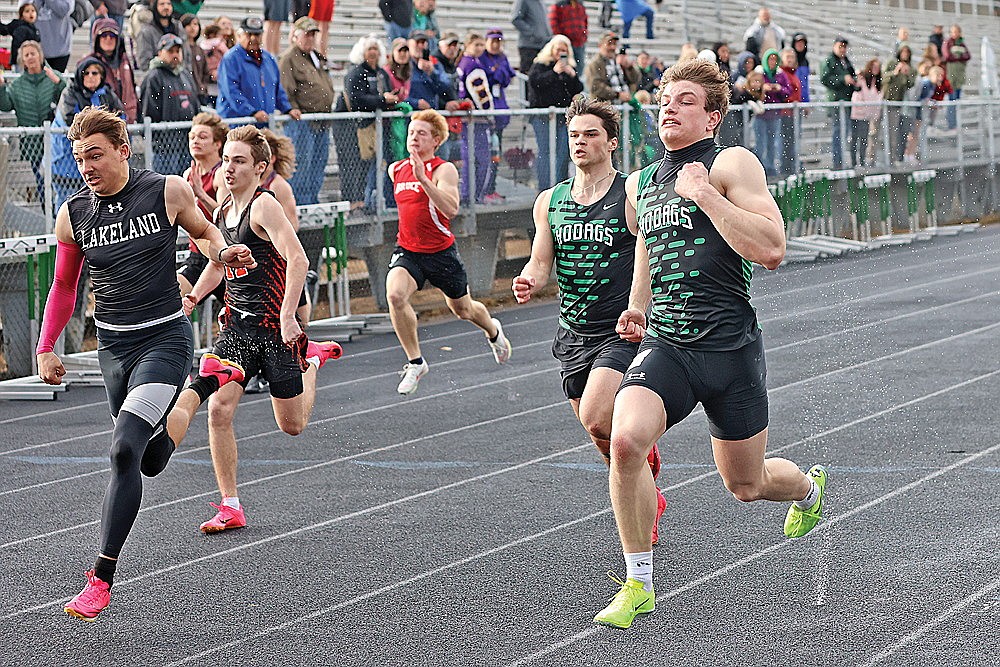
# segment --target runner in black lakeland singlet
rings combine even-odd
[[[239,362],[245,370],[245,380],[228,384],[209,404],[209,440],[215,472],[222,498],[214,517],[200,525],[205,534],[246,526],[245,513],[237,494],[237,447],[232,420],[248,380],[260,372],[268,383],[275,420],[281,431],[298,436],[306,427],[314,405],[317,370],[330,358],[338,358],[342,351],[336,342],[316,343],[308,341],[295,314],[309,262],[292,226],[274,195],[260,187],[261,175],[269,164],[270,148],[262,132],[252,125],[230,130],[223,152],[224,175],[229,194],[215,213],[215,222],[228,242],[248,245],[258,263],[253,269],[225,270],[226,302],[223,327],[213,352]],[[184,301],[185,310],[189,312],[203,295],[213,289],[222,277],[221,267],[209,266]]]
[[[182,226],[206,254],[239,271],[254,265],[247,246],[225,246],[221,234],[198,212],[190,186],[178,176],[164,176],[143,170],[130,170],[128,160],[131,155],[124,121],[103,109],[90,107],[78,113],[68,134],[76,161],[87,187],[70,197],[58,212],[56,221],[57,251],[55,279],[47,302],[37,350],[38,375],[48,384],[59,384],[66,370],[52,348],[72,314],[83,259],[90,265],[94,289],[99,360],[114,424],[111,449],[111,480],[104,497],[99,555],[83,590],[64,607],[68,614],[91,622],[108,605],[117,559],[138,512],[142,491],[142,474],[153,476],[161,472],[190,422],[178,421],[174,430],[163,429],[167,411],[175,404],[187,406],[191,415],[210,394],[232,379],[243,379],[240,367],[211,354],[202,359],[199,376],[189,389],[180,391],[192,367],[192,327],[182,311],[180,294],[174,274],[177,225]]]
[[[714,64],[698,60],[677,64],[664,74],[659,95],[659,133],[667,152],[662,161],[630,175],[626,185],[628,199],[635,208],[639,232],[629,309],[621,314],[617,328],[623,339],[642,341],[637,356],[627,370],[615,402],[611,436],[612,458],[609,487],[626,563],[626,579],[610,604],[595,616],[596,623],[626,628],[638,614],[654,611],[652,556],[645,543],[657,511],[650,498],[652,484],[643,467],[650,447],[668,429],[685,418],[700,401],[708,419],[714,459],[726,486],[738,500],[794,501],[785,520],[785,534],[791,538],[807,534],[819,521],[827,475],[821,465],[805,474],[790,460],[765,457],[768,416],[763,340],[748,294],[752,262],[773,270],[781,263],[785,246],[782,216],[767,188],[764,170],[755,156],[742,147],[718,149],[713,138],[728,109],[729,82]]]
[[[578,97],[566,112],[570,154],[576,168],[576,176],[540,193],[534,205],[535,233],[530,260],[511,284],[518,303],[527,303],[535,292],[545,286],[554,264],[560,297],[559,325],[553,344],[553,355],[561,362],[562,388],[580,422],[584,425],[606,463],[610,463],[610,434],[614,395],[639,346],[635,343],[621,339],[615,330],[619,314],[627,307],[635,254],[635,219],[626,209],[625,174],[613,169],[612,156],[617,149],[621,114],[607,102]],[[661,464],[655,443],[648,458],[654,480]],[[659,517],[667,503],[658,489],[655,494]],[[652,533],[652,545],[659,541],[655,522]]]

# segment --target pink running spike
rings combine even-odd
[[[108,583],[96,577],[94,570],[86,571],[87,582],[82,591],[66,604],[64,611],[69,615],[88,622],[93,622],[101,611],[109,605],[110,599],[110,587]]]
[[[212,353],[207,353],[202,356],[199,368],[199,375],[203,377],[209,377],[214,376],[218,379],[220,388],[229,382],[243,382],[245,375],[244,370],[239,364],[228,359],[224,359]]]
[[[238,509],[235,509],[226,505],[218,505],[214,503],[209,503],[220,511],[211,519],[201,524],[200,529],[204,534],[214,534],[225,530],[246,527],[246,522],[244,510],[242,506]]]
[[[322,342],[314,342],[310,341],[307,348],[306,358],[315,356],[319,358],[321,368],[329,359],[340,359],[343,353],[343,350],[340,344],[334,341]]]

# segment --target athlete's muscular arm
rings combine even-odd
[[[674,189],[677,194],[693,201],[707,214],[725,241],[742,257],[773,271],[779,266],[785,254],[784,224],[780,211],[768,190],[765,173],[758,159],[744,147],[724,149],[716,158],[710,175],[701,162],[687,163],[678,174]]]
[[[446,216],[450,219],[457,215],[459,208],[459,179],[457,170],[453,164],[449,162],[444,163],[434,170],[432,179],[427,177],[424,161],[414,154],[410,158],[414,174],[433,204]]]
[[[548,189],[539,194],[534,204],[533,215],[535,226],[535,235],[533,240],[530,259],[518,276],[513,279],[512,290],[518,303],[525,303],[529,301],[534,293],[545,286],[551,273],[555,255],[554,243],[550,223],[548,217],[548,209],[551,198],[552,190]]]
[[[266,236],[286,261],[285,289],[280,316],[283,341],[287,344],[293,344],[302,333],[295,315],[308,267],[308,260],[301,244],[294,230],[284,214],[281,206],[277,200],[266,195],[256,198],[252,205],[250,218],[251,226],[258,235]]]
[[[652,297],[649,258],[643,233],[636,228],[636,243],[633,276],[628,309],[621,314],[615,329],[621,338],[633,342],[641,341],[645,333],[646,319],[645,314]],[[629,175],[626,181],[626,213],[631,209],[632,227],[636,227],[635,218],[639,172],[637,171]]]
[[[36,358],[39,377],[47,384],[58,385],[66,371],[59,357],[52,351],[52,347],[72,315],[75,304],[77,284],[81,273],[83,260],[82,250],[73,237],[67,207],[64,203],[57,213],[55,229],[58,245],[54,280],[45,308]]]
[[[226,265],[236,268],[252,268],[257,265],[248,247],[242,244],[227,245],[220,231],[207,221],[195,203],[193,192],[189,184],[181,176],[166,176],[165,192],[164,196],[168,216],[172,222],[182,227],[196,243],[201,253],[213,261],[222,260]]]

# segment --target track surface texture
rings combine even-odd
[[[267,397],[246,395],[237,415],[240,493],[249,526],[209,537],[197,531],[217,500],[203,409],[165,473],[145,482],[142,508],[122,555],[110,606],[93,625],[61,612],[94,561],[111,426],[101,388],[73,388],[53,403],[0,402],[0,539],[4,594],[0,603],[0,665],[632,665],[793,667],[819,665],[997,665],[1000,591],[996,489],[1000,480],[1000,227],[970,233],[766,272],[758,268],[752,291],[768,349],[771,453],[793,459],[804,469],[821,462],[830,470],[828,517],[807,538],[791,541],[780,533],[786,504],[741,504],[726,491],[714,469],[704,414],[698,410],[659,441],[665,465],[659,481],[669,502],[653,557],[658,608],[625,632],[594,626],[590,620],[617,588],[604,573],[625,571],[607,493],[607,471],[561,394],[557,365],[549,352],[558,310],[553,300],[499,312],[515,350],[510,364],[496,366],[481,333],[465,322],[445,321],[420,328],[430,372],[410,398],[394,393],[403,356],[392,334],[365,336],[345,345],[345,357],[321,370],[313,424],[296,439],[277,432]]]

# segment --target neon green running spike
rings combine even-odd
[[[609,571],[608,576],[622,587],[611,600],[610,604],[594,617],[594,623],[625,629],[630,627],[638,614],[645,614],[655,611],[655,594],[653,590],[646,591],[642,582],[632,578],[623,581]]]
[[[819,487],[819,499],[807,510],[800,509],[793,503],[789,509],[784,522],[784,533],[786,537],[795,538],[805,536],[817,525],[821,518],[823,505],[826,497],[825,488],[828,478],[827,470],[822,465],[815,465],[807,473]]]

